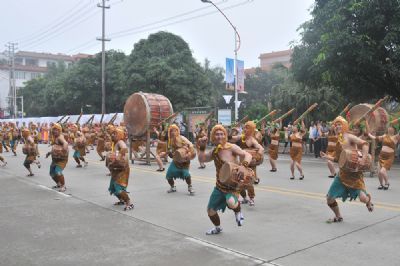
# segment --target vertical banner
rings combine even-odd
[[[237,68],[238,74],[237,72],[238,78],[238,86],[237,90],[239,93],[243,93],[244,91],[244,61],[240,60],[237,60]]]
[[[234,74],[235,76],[234,67],[234,60],[230,58],[226,58],[226,71],[225,75],[226,89],[229,90],[234,90]]]

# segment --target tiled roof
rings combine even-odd
[[[23,71],[36,72],[45,73],[48,71],[47,67],[30,66],[24,65],[15,65],[15,70],[19,71]],[[9,65],[5,64],[0,64],[0,69],[3,70],[9,70]]]
[[[63,54],[58,54],[42,53],[23,51],[19,51],[16,53],[16,57],[26,57],[42,59],[62,60],[67,61],[74,61],[74,59],[72,56]]]

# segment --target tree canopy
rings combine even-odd
[[[292,58],[294,78],[311,88],[317,88],[323,86],[333,87],[351,100],[361,101],[379,97],[388,94],[399,100],[400,92],[400,52],[398,46],[400,42],[400,4],[398,0],[387,0],[383,1],[347,0],[338,1],[322,0],[316,0],[311,14],[313,18],[301,25],[302,35],[301,42],[295,47]]]
[[[217,98],[223,87],[223,77],[221,68],[211,68],[207,60],[204,67],[195,60],[187,43],[179,36],[166,32],[157,32],[135,44],[131,54],[127,56],[123,52],[111,50],[106,52],[106,112],[122,112],[125,101],[132,93],[141,91],[161,94],[169,98],[175,110],[182,111],[185,107],[206,106],[214,106],[219,102]],[[42,116],[66,114],[79,114],[82,107],[86,113],[101,113],[101,54],[96,54],[93,58],[82,59],[67,69],[62,63],[50,67],[48,73],[43,77],[29,81],[21,92],[24,96],[26,113],[31,116]]]

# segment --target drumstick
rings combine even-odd
[[[278,118],[272,121],[274,123],[276,123],[284,119],[292,113],[295,109],[296,108],[293,108]]]
[[[319,105],[316,103],[315,103],[309,107],[302,115],[293,122],[293,125],[296,125],[299,121],[303,120],[304,117],[308,114]]]
[[[232,127],[236,127],[236,126],[246,122],[248,121],[248,115],[246,115],[246,116],[236,123],[232,125]]]
[[[340,116],[344,117],[349,110],[350,110],[351,104],[350,102],[339,114],[339,116]]]
[[[158,123],[158,126],[162,125],[161,124],[170,120],[177,116],[179,113],[180,112],[175,112],[177,113],[174,113],[169,116]]]
[[[264,120],[271,116],[273,116],[279,111],[275,109],[260,119],[256,124],[257,125],[263,121]]]

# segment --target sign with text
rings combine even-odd
[[[225,126],[230,126],[231,124],[231,110],[229,109],[219,109],[218,112],[218,123],[220,123]]]

